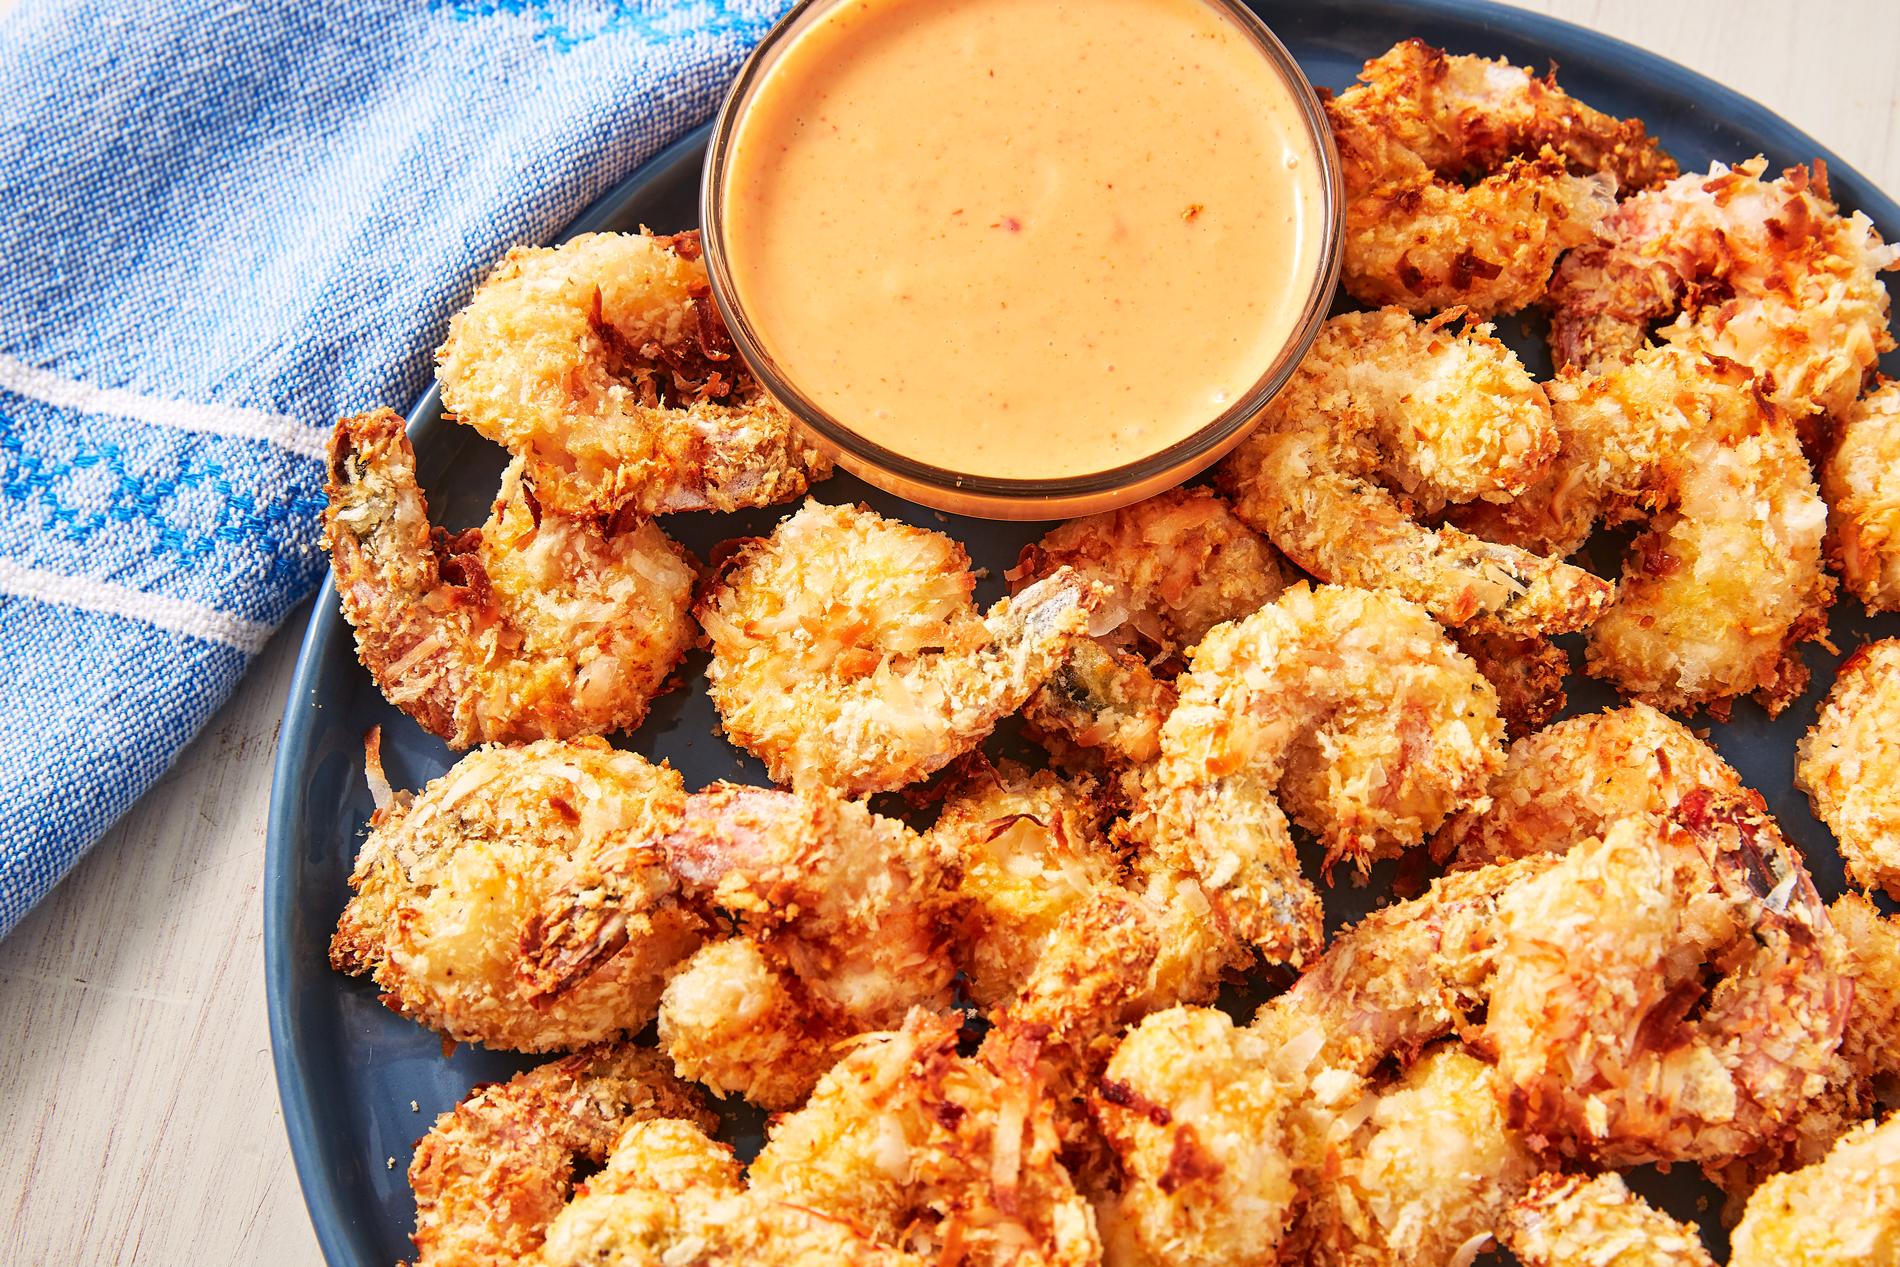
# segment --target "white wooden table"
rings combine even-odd
[[[265,1013],[261,899],[267,802],[277,733],[306,616],[300,613],[275,637],[234,696],[162,780],[0,946],[0,1264],[120,1262],[318,1264],[321,1260],[292,1169],[273,1077]],[[1772,108],[1818,138],[1890,193],[1900,193],[1900,5],[1883,0],[1525,0],[1522,6],[1602,30],[1695,68]]]

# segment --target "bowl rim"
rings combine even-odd
[[[714,120],[703,166],[700,194],[701,246],[714,300],[741,357],[764,388],[832,459],[868,482],[928,507],[972,516],[1009,519],[1067,517],[1127,505],[1200,473],[1237,445],[1304,358],[1332,306],[1343,264],[1345,223],[1343,177],[1332,128],[1319,95],[1287,48],[1245,0],[1192,0],[1216,12],[1246,35],[1271,63],[1294,102],[1317,160],[1320,211],[1315,273],[1290,336],[1250,389],[1220,414],[1184,438],[1132,462],[1082,475],[1039,478],[1010,478],[961,472],[917,460],[859,435],[802,392],[766,351],[762,337],[739,302],[729,262],[722,210],[728,185],[727,160],[746,107],[783,50],[833,10],[856,0],[799,0],[752,51],[729,89]]]

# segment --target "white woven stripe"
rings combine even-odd
[[[188,601],[142,592],[110,583],[25,567],[0,557],[0,593],[138,620],[175,633],[228,645],[250,656],[260,652],[273,631],[270,627]]]
[[[0,354],[0,388],[55,406],[91,414],[130,418],[184,431],[266,441],[300,454],[322,459],[329,434],[325,430],[307,427],[288,416],[222,405],[206,405],[93,386]]]

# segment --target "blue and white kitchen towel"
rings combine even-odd
[[[786,5],[778,0],[431,0],[318,4],[219,0],[19,0],[0,20],[0,594],[0,936],[164,770],[228,694],[253,655],[328,566],[319,544],[323,443],[334,418],[381,402],[405,408],[427,383],[433,346],[487,264],[515,242],[543,242],[656,151],[710,116],[745,55]]]

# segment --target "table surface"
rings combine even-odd
[[[264,996],[261,893],[272,760],[307,607],[277,633],[233,696],[163,778],[0,946],[0,1263],[267,1263],[288,1267],[322,1263],[291,1162],[272,1071]],[[1767,105],[1826,144],[1888,193],[1900,194],[1900,7],[1881,0],[1530,0],[1519,5],[1603,31],[1683,63]]]

